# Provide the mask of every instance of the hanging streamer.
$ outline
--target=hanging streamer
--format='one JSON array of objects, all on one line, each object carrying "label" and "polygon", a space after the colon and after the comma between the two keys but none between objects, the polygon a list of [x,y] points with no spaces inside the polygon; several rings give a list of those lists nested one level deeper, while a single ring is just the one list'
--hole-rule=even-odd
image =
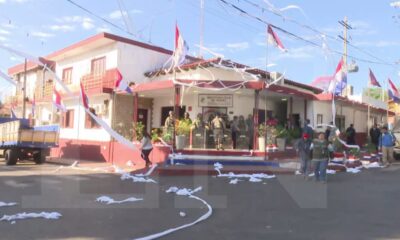
[{"label": "hanging streamer", "polygon": [[5,72],[0,71],[0,77],[2,78],[11,84],[15,86],[17,86],[17,84],[11,77],[4,73]]},{"label": "hanging streamer", "polygon": [[123,144],[129,148],[133,150],[135,150],[137,149],[135,145],[130,141],[123,137],[112,129],[105,121],[100,118],[99,118],[91,112],[90,111],[90,110],[85,108],[85,112],[91,116],[99,125],[103,127],[105,131],[106,131],[114,138],[119,142]]},{"label": "hanging streamer", "polygon": [[73,96],[73,94],[70,90],[64,83],[57,75],[57,74],[38,58],[24,52],[16,50],[6,46],[2,45],[0,45],[0,48],[10,52],[27,59],[39,65],[44,67],[45,69],[53,74],[55,79],[58,83],[61,87],[62,85],[63,90],[71,96]]}]

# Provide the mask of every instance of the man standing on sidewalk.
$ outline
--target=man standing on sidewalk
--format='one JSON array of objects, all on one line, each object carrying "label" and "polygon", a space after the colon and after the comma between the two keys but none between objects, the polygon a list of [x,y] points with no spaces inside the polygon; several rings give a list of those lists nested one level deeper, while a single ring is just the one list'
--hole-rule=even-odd
[{"label": "man standing on sidewalk", "polygon": [[379,139],[379,149],[382,153],[382,162],[384,166],[384,167],[388,167],[393,161],[393,148],[395,144],[396,140],[395,136],[391,133],[388,130],[387,126],[383,126],[385,127],[382,127],[382,131],[381,135]]}]

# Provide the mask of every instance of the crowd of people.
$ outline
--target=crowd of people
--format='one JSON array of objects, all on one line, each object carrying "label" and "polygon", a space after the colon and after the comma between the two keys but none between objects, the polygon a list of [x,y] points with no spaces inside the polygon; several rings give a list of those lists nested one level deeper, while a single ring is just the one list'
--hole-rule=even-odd
[{"label": "crowd of people", "polygon": [[[326,183],[327,179],[326,176],[327,168],[329,161],[333,156],[334,146],[332,142],[332,137],[336,134],[333,130],[332,123],[326,128],[325,132],[321,132],[317,134],[317,138],[314,139],[314,130],[310,125],[310,121],[307,119],[302,130],[302,138],[297,143],[295,147],[300,157],[300,172],[307,180],[313,168],[315,180],[319,182]],[[385,167],[389,167],[394,160],[393,151],[396,141],[396,137],[389,131],[387,126],[383,126],[382,128],[378,128],[377,124],[374,124],[369,133],[371,145],[372,143],[376,151],[382,152],[381,164]],[[353,124],[349,124],[351,125],[346,129],[345,133],[347,148],[356,145],[356,132]]]},{"label": "crowd of people", "polygon": [[[224,150],[223,144],[225,140],[224,135],[227,129],[229,129],[231,133],[232,149],[237,149],[238,145],[238,139],[241,135],[245,135],[248,139],[247,145],[249,150],[253,148],[253,142],[254,130],[253,117],[250,113],[246,120],[243,115],[237,116],[233,116],[233,120],[230,122],[226,114],[225,116],[217,112],[209,115],[208,121],[204,121],[202,113],[197,114],[196,118],[192,121],[188,112],[184,112],[184,117],[179,121],[185,121],[191,126],[192,130],[202,130],[206,129],[211,131],[214,141],[214,146],[216,150]],[[175,125],[177,120],[174,115],[173,111],[170,111],[168,116],[165,121],[164,126],[164,130],[173,129]]]}]

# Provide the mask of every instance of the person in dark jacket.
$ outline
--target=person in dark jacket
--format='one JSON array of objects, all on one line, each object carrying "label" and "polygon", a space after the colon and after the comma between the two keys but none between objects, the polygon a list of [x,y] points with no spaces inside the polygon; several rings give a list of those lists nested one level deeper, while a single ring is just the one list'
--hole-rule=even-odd
[{"label": "person in dark jacket", "polygon": [[329,158],[330,152],[333,152],[333,148],[331,144],[329,144],[329,142],[325,140],[325,134],[321,132],[318,136],[318,139],[315,139],[312,143],[310,148],[312,151],[312,161],[314,168],[315,180],[317,181],[321,181],[322,183],[326,183],[327,179],[326,175]]},{"label": "person in dark jacket", "polygon": [[354,128],[353,124],[349,124],[351,125],[346,129],[346,135],[347,139],[346,143],[349,145],[356,145],[355,136],[356,136],[356,132]]},{"label": "person in dark jacket", "polygon": [[377,151],[378,151],[379,145],[379,140],[381,133],[380,129],[378,128],[376,123],[375,123],[372,128],[371,128],[369,132],[371,140],[371,143],[375,145]]},{"label": "person in dark jacket", "polygon": [[314,131],[312,127],[310,125],[310,120],[308,119],[307,118],[304,124],[304,128],[302,130],[303,135],[305,132],[309,137],[308,141],[311,142],[313,137]]},{"label": "person in dark jacket", "polygon": [[309,140],[310,136],[306,133],[304,133],[302,137],[297,143],[297,147],[296,149],[300,157],[301,162],[300,171],[303,176],[306,177],[308,176],[310,167],[310,151],[311,143]]}]

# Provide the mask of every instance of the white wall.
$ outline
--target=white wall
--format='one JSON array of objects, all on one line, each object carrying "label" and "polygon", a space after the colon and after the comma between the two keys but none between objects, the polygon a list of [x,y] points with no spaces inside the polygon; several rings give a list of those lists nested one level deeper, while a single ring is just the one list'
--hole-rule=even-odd
[{"label": "white wall", "polygon": [[118,42],[117,45],[118,52],[117,57],[118,67],[122,75],[130,82],[141,83],[149,80],[144,76],[144,73],[152,71],[157,70],[163,67],[163,66],[170,56],[166,54],[148,49],[143,48],[136,46],[124,43]]},{"label": "white wall", "polygon": [[72,85],[78,85],[82,77],[83,76],[89,74],[91,70],[91,61],[96,58],[106,57],[106,69],[112,69],[117,67],[118,52],[116,48],[116,44],[113,43],[84,53],[57,61],[56,72],[57,76],[61,79],[62,75],[64,69],[72,67],[73,68],[72,73]]},{"label": "white wall", "polygon": [[[92,140],[93,141],[110,141],[110,136],[105,130],[101,128],[87,129],[85,127],[85,117],[86,113],[83,107],[79,104],[78,106],[78,98],[70,99],[64,100],[64,104],[67,109],[74,109],[74,128],[61,128],[60,133],[60,138],[67,139]],[[90,97],[90,107],[97,109],[101,108],[102,105],[104,105],[104,100],[108,99],[108,95],[104,95],[100,96]],[[111,126],[110,115],[111,103],[109,107],[108,115],[105,116],[101,116],[104,121]],[[79,137],[78,134],[78,127],[79,129]]]}]

